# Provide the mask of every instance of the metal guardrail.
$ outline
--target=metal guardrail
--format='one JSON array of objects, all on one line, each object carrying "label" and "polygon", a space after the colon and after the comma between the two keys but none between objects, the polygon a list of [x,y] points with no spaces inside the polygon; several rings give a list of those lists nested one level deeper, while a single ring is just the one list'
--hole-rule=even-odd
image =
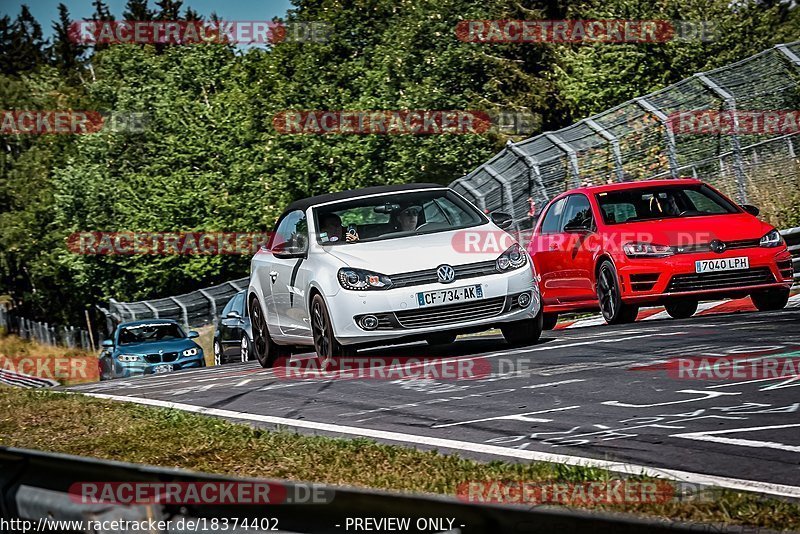
[{"label": "metal guardrail", "polygon": [[529,215],[531,200],[538,212],[553,196],[578,186],[647,179],[691,176],[708,182],[739,202],[758,205],[767,219],[780,223],[785,208],[800,203],[800,163],[797,157],[797,131],[764,132],[740,130],[736,120],[732,132],[722,134],[682,132],[672,122],[695,112],[718,111],[722,113],[800,109],[800,45],[800,41],[779,45],[736,63],[696,75],[644,96],[629,101],[557,131],[545,133],[508,145],[490,160],[449,185],[484,210],[509,212],[519,229],[529,228],[535,219]]},{"label": "metal guardrail", "polygon": [[222,283],[218,285],[196,290],[182,295],[157,299],[133,302],[120,302],[111,298],[108,309],[97,307],[106,317],[107,331],[112,332],[116,323],[140,319],[165,318],[177,320],[187,327],[197,327],[214,323],[228,300],[239,291],[248,287],[250,277],[246,277]]},{"label": "metal guardrail", "polygon": [[[737,532],[742,529],[647,519],[617,514],[594,513],[550,507],[533,507],[469,503],[452,497],[416,494],[403,494],[313,484],[318,495],[324,495],[326,503],[251,505],[141,504],[128,506],[117,504],[82,504],[69,497],[68,490],[76,482],[227,482],[247,480],[228,477],[37,451],[0,447],[0,519],[24,519],[36,522],[44,520],[126,520],[130,521],[195,519],[232,518],[255,520],[275,518],[280,532],[317,533],[344,532],[347,518],[410,518],[413,526],[419,518],[454,518],[454,527],[448,534],[498,533],[507,532],[519,533],[564,534],[576,533],[615,534],[693,532]],[[300,495],[309,485],[290,481],[257,480],[286,488],[288,495]],[[117,530],[100,530],[94,534],[121,532]],[[403,532],[434,532],[414,528]],[[251,528],[240,532],[261,532]],[[172,533],[185,532],[173,529]]]}]

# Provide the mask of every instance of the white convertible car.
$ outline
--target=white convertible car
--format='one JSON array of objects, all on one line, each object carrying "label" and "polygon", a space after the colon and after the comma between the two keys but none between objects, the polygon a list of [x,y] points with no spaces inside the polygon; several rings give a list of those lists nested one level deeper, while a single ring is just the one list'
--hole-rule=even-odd
[{"label": "white convertible car", "polygon": [[[323,362],[355,351],[359,347],[425,340],[432,344],[452,343],[458,334],[499,327],[507,341],[514,344],[536,343],[542,330],[540,297],[530,259],[524,249],[500,229],[511,225],[511,217],[496,212],[489,218],[451,189],[430,183],[375,187],[323,195],[294,202],[283,213],[270,240],[253,258],[247,299],[253,328],[253,350],[262,366],[270,367],[280,355],[289,355],[293,347],[313,347]],[[457,250],[458,232],[503,234],[511,245],[502,253]]]}]

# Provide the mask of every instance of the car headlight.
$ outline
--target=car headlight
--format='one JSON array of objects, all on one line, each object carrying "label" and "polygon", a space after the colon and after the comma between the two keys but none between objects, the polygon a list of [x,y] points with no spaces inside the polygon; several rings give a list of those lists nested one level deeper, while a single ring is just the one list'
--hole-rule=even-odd
[{"label": "car headlight", "polygon": [[769,248],[780,246],[783,242],[782,238],[779,232],[773,229],[765,235],[760,239],[759,246]]},{"label": "car headlight", "polygon": [[367,270],[351,268],[343,268],[338,271],[337,277],[340,284],[344,289],[353,290],[380,290],[392,288],[392,281],[388,276]]},{"label": "car headlight", "polygon": [[132,362],[143,361],[143,357],[141,355],[133,354],[121,354],[117,357],[120,362],[124,362],[128,363]]},{"label": "car headlight", "polygon": [[623,245],[623,252],[629,257],[643,257],[658,258],[670,256],[675,253],[674,249],[670,246],[638,242],[630,242]]},{"label": "car headlight", "polygon": [[496,261],[496,269],[501,272],[503,272],[517,269],[527,264],[527,254],[519,244],[515,243],[499,256]]},{"label": "car headlight", "polygon": [[199,350],[198,348],[189,348],[191,349],[187,349],[182,352],[183,356],[186,357],[194,356],[198,354]]}]

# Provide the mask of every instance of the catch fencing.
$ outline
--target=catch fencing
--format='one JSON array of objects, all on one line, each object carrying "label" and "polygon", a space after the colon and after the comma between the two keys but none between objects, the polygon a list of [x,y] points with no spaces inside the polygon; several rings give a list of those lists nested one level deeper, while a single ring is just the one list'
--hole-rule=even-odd
[{"label": "catch fencing", "polygon": [[87,351],[92,350],[92,338],[87,330],[70,326],[61,326],[32,320],[19,316],[13,310],[7,310],[4,306],[0,306],[0,326],[7,333],[14,334],[24,339],[35,341],[42,344],[53,346],[60,346],[72,349],[79,348]]},{"label": "catch fencing", "polygon": [[115,324],[132,320],[157,318],[177,320],[186,327],[198,327],[213,323],[216,319],[229,299],[239,291],[248,288],[249,277],[238,279],[177,296],[133,302],[121,302],[110,298],[109,309],[98,307],[106,316],[108,333],[113,331]]},{"label": "catch fencing", "polygon": [[[578,186],[648,179],[688,176],[702,179],[742,204],[751,203],[760,206],[762,217],[779,227],[794,225],[800,217],[800,173],[798,128],[791,123],[800,107],[800,45],[799,41],[779,45],[739,62],[717,69],[697,74],[676,84],[632,100],[554,132],[547,132],[516,143],[509,142],[501,152],[467,175],[452,182],[451,187],[485,210],[506,212],[513,216],[517,231],[531,228],[540,209],[554,196]],[[681,129],[680,117],[720,116],[734,117],[731,131],[715,134],[704,132],[700,121],[692,128]],[[747,112],[781,112],[789,122],[762,132],[742,122]]]}]

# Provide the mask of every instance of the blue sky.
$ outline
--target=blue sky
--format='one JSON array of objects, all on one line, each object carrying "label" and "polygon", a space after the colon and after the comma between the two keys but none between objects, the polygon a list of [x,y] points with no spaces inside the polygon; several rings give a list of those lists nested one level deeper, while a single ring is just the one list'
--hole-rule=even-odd
[{"label": "blue sky", "polygon": [[[187,7],[191,7],[202,15],[207,16],[212,12],[216,12],[220,17],[226,20],[270,20],[276,16],[283,16],[291,6],[290,0],[184,0],[182,10]],[[92,0],[31,0],[19,2],[11,0],[0,0],[0,15],[8,15],[15,18],[22,4],[27,4],[31,12],[42,26],[44,34],[48,37],[52,34],[50,22],[58,18],[58,3],[64,3],[68,8],[72,19],[77,20],[89,18],[93,12]],[[113,15],[119,20],[128,0],[105,0]],[[155,6],[155,0],[149,0],[148,4],[152,10]]]}]

